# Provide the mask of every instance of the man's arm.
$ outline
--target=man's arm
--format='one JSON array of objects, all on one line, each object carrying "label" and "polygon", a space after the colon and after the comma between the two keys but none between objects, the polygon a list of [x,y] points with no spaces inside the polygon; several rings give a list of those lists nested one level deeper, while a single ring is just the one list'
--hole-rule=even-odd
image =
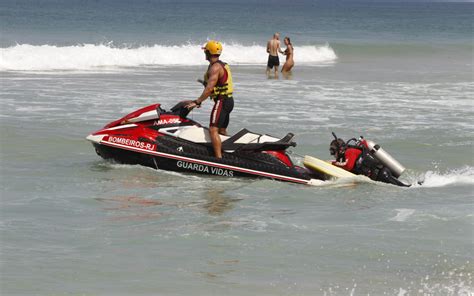
[{"label": "man's arm", "polygon": [[332,164],[338,167],[344,168],[347,164],[347,160],[343,162],[333,161],[332,160]]},{"label": "man's arm", "polygon": [[267,53],[270,53],[270,41],[268,41],[267,44]]},{"label": "man's arm", "polygon": [[220,66],[216,63],[210,68],[208,73],[209,77],[207,83],[207,84],[200,97],[194,101],[190,102],[186,107],[187,108],[193,108],[197,106],[200,106],[202,102],[206,100],[212,93],[214,88],[217,83],[219,76]]},{"label": "man's arm", "polygon": [[280,43],[281,42],[277,41],[277,50],[279,53],[283,54],[285,53],[281,50],[280,46]]},{"label": "man's arm", "polygon": [[212,94],[213,90],[217,83],[219,77],[219,73],[220,67],[217,63],[213,65],[209,71],[209,77],[207,83],[207,84],[200,97],[196,100],[199,104],[205,100]]}]

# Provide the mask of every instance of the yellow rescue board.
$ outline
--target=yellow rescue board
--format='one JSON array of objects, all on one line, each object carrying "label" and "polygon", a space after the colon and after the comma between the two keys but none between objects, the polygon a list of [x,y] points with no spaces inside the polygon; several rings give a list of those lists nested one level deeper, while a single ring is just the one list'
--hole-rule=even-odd
[{"label": "yellow rescue board", "polygon": [[332,165],[332,164],[317,158],[309,156],[305,156],[304,161],[304,166],[312,170],[322,173],[331,177],[338,178],[344,178],[355,177],[356,175],[350,172],[336,166]]}]

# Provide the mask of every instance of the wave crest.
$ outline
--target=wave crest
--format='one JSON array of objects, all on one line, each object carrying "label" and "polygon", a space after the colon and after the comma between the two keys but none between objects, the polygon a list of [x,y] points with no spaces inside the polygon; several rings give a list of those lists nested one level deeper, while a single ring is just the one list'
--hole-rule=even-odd
[{"label": "wave crest", "polygon": [[[203,65],[207,64],[200,45],[188,44],[170,46],[157,44],[152,46],[130,47],[116,47],[110,44],[85,44],[70,46],[40,45],[21,44],[10,47],[0,49],[0,70],[6,71],[11,70],[27,71],[36,70],[88,70],[100,67],[135,67],[140,66]],[[232,65],[266,65],[267,57],[266,48],[258,45],[246,46],[238,44],[223,44],[224,50],[221,58]],[[332,62],[338,58],[333,49],[327,44],[320,46],[301,46],[295,48],[295,64],[311,65]]]},{"label": "wave crest", "polygon": [[[474,168],[469,166],[465,166],[465,167],[454,169],[444,173],[429,171],[418,177],[418,179],[425,180],[421,186],[431,188],[448,186],[461,184],[470,185],[474,184]],[[416,186],[416,182],[412,183]]]}]

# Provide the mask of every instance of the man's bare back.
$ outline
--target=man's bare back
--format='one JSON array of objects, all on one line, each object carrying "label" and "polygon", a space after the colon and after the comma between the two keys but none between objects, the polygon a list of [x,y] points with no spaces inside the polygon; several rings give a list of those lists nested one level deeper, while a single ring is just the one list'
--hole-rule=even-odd
[{"label": "man's bare back", "polygon": [[280,41],[274,38],[270,40],[269,40],[267,44],[267,51],[270,55],[275,56],[277,56],[280,48]]}]

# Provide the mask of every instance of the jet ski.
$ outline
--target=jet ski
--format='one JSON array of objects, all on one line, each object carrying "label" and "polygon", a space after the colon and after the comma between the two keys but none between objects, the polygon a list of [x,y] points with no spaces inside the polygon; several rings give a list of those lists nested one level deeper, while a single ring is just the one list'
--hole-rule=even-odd
[{"label": "jet ski", "polygon": [[187,101],[182,101],[168,111],[164,110],[160,104],[155,104],[142,108],[106,125],[103,129],[90,134],[87,138],[93,145],[97,154],[105,159],[109,159],[122,164],[138,164],[156,169],[180,172],[187,172],[226,177],[258,177],[302,184],[310,184],[324,177],[319,174],[306,168],[295,165],[286,150],[297,145],[293,140],[294,135],[290,133],[281,138],[253,132],[243,129],[231,136],[221,136],[223,155],[221,159],[215,157],[208,128],[187,117],[190,111],[185,106]]}]

